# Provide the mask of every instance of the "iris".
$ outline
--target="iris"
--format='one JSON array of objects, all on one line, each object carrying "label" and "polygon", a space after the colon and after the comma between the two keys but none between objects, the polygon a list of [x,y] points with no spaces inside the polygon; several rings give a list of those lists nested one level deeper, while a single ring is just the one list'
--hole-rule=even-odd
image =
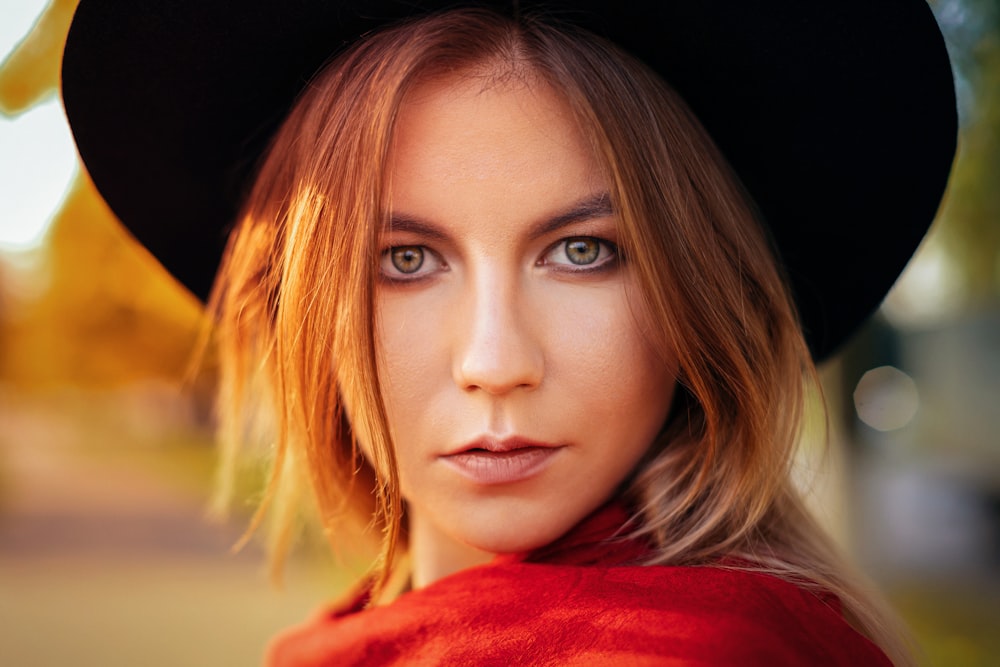
[{"label": "iris", "polygon": [[565,243],[565,253],[570,262],[577,265],[585,265],[593,263],[598,257],[600,253],[600,244],[596,239],[590,238],[575,238],[569,239]]},{"label": "iris", "polygon": [[410,274],[414,273],[420,269],[424,262],[424,252],[422,248],[418,246],[404,246],[391,249],[391,260],[394,267],[403,274]]}]

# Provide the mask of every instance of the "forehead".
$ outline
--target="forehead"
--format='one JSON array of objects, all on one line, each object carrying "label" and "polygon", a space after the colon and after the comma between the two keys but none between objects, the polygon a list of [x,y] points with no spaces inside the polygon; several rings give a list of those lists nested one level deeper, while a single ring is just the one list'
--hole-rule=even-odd
[{"label": "forehead", "polygon": [[458,193],[499,208],[511,198],[521,199],[558,197],[563,190],[568,200],[601,188],[603,180],[593,151],[566,99],[537,75],[496,76],[495,72],[472,71],[425,80],[408,92],[399,109],[389,167],[393,208],[407,207],[412,203],[425,203],[445,209]]}]

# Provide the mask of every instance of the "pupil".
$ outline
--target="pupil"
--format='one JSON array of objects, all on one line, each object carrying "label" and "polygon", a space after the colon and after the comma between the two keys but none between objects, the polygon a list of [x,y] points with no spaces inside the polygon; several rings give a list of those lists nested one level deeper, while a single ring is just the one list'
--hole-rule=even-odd
[{"label": "pupil", "polygon": [[418,247],[404,247],[392,250],[392,260],[394,267],[402,273],[413,273],[420,269],[424,260],[424,255],[422,249]]},{"label": "pupil", "polygon": [[591,239],[575,239],[566,242],[566,253],[569,260],[573,263],[579,265],[589,264],[597,259],[599,252],[599,244],[595,241]]}]

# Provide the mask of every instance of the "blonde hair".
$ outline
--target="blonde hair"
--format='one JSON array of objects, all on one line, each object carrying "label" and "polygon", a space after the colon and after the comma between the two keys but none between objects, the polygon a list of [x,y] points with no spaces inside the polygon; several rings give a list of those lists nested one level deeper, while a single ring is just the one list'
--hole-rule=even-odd
[{"label": "blonde hair", "polygon": [[[260,430],[274,440],[271,478],[254,526],[269,507],[276,519],[275,543],[279,554],[288,542],[292,502],[307,477],[324,527],[334,542],[338,528],[355,516],[382,531],[376,588],[383,586],[397,557],[403,513],[395,458],[378,381],[374,309],[378,234],[386,215],[386,164],[397,113],[408,90],[425,78],[480,68],[529,73],[554,88],[568,102],[606,172],[627,263],[637,275],[664,357],[675,353],[680,363],[679,389],[669,422],[625,491],[637,513],[636,529],[656,546],[652,563],[741,567],[763,570],[840,598],[846,617],[902,665],[912,661],[889,613],[850,573],[805,507],[789,476],[803,418],[804,394],[816,375],[785,283],[751,203],[723,157],[682,100],[653,73],[613,45],[580,30],[531,17],[513,21],[483,10],[461,10],[427,17],[368,36],[333,61],[310,84],[273,140],[229,245],[212,298],[221,356],[220,427],[223,451],[219,493],[224,501],[232,492],[231,480],[240,446]],[[371,461],[359,455],[359,441],[365,444]]]}]

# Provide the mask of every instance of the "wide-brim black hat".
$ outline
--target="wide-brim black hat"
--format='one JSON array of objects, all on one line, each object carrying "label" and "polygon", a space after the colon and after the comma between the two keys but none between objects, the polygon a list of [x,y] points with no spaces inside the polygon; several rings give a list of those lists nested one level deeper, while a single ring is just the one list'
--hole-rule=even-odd
[{"label": "wide-brim black hat", "polygon": [[942,37],[925,0],[880,0],[873,2],[719,0],[458,2],[449,0],[81,0],[70,30],[63,60],[63,98],[82,159],[110,208],[177,279],[203,300],[209,293],[225,242],[258,159],[300,90],[323,63],[367,31],[430,11],[476,4],[506,13],[542,11],[605,36],[645,62],[684,97],[729,160],[761,210],[788,275],[814,358],[826,358],[876,309],[922,239],[939,206],[955,150],[957,123],[952,74]]}]

